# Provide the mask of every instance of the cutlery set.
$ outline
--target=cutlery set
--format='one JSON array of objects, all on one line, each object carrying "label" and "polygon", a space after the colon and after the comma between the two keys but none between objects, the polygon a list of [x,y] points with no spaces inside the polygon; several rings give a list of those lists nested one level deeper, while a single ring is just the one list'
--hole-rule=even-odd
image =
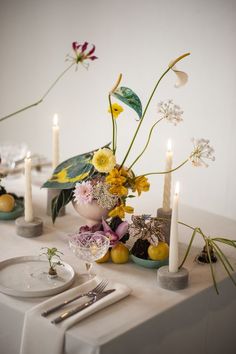
[{"label": "cutlery set", "polygon": [[111,289],[104,291],[104,290],[108,284],[108,281],[104,280],[102,280],[96,287],[89,291],[78,295],[70,299],[66,300],[59,304],[49,309],[48,309],[41,313],[42,316],[45,317],[73,302],[81,298],[86,297],[91,298],[83,304],[82,305],[78,305],[71,309],[62,313],[57,317],[50,321],[52,322],[50,323],[57,324],[61,322],[79,312],[87,308],[103,298],[108,295],[115,291],[115,289]]}]

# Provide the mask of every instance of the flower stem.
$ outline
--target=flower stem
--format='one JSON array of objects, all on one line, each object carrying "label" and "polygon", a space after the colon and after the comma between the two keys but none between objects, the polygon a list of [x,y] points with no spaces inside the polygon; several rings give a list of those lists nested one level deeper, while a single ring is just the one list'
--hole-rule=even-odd
[{"label": "flower stem", "polygon": [[18,110],[1,118],[0,117],[0,122],[5,120],[15,115],[27,110],[32,107],[36,106],[42,102],[50,92],[56,84],[64,75],[75,63],[73,63],[63,71],[52,84],[42,97],[41,99],[36,102]]},{"label": "flower stem", "polygon": [[112,121],[112,146],[113,154],[115,154],[115,125],[113,113],[111,99],[111,95],[110,92],[108,96],[110,109]]},{"label": "flower stem", "polygon": [[195,228],[192,234],[187,250],[183,259],[181,263],[178,268],[180,269],[180,267],[181,269],[186,260],[190,251],[193,241],[198,231],[198,228]]},{"label": "flower stem", "polygon": [[151,101],[159,84],[163,78],[169,71],[172,68],[170,67],[169,66],[161,76],[157,82],[151,94],[144,110],[143,114],[137,127],[132,140],[130,144],[126,154],[121,164],[119,169],[121,169],[125,162],[128,156],[135,141],[137,135],[144,119],[148,108]]},{"label": "flower stem", "polygon": [[181,163],[181,164],[174,168],[168,171],[153,172],[142,174],[144,175],[140,175],[143,176],[154,175],[165,174],[173,172],[180,168],[190,160],[188,159],[186,159],[186,160]]},{"label": "flower stem", "polygon": [[128,170],[129,171],[135,164],[140,158],[143,155],[147,148],[149,144],[151,137],[153,131],[155,127],[160,121],[164,119],[165,118],[163,118],[159,119],[155,124],[154,123],[150,130],[148,138],[143,150],[142,151],[129,167]]}]

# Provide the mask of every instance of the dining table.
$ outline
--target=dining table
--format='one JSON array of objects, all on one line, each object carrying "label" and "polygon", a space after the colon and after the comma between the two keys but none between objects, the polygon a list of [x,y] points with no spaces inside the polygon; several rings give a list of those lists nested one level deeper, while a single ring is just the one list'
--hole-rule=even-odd
[{"label": "dining table", "polygon": [[[236,354],[236,337],[235,333],[236,319],[236,288],[219,260],[213,265],[219,291],[218,295],[214,288],[209,264],[199,264],[196,260],[204,245],[201,236],[196,236],[184,266],[189,272],[189,284],[185,289],[172,291],[164,289],[160,286],[157,276],[157,269],[144,268],[131,260],[123,264],[115,264],[110,261],[106,263],[95,263],[94,272],[101,278],[112,282],[116,281],[127,286],[131,289],[130,295],[76,323],[66,331],[64,353],[69,354],[176,354]],[[43,235],[36,237],[28,238],[17,235],[15,220],[0,220],[0,262],[17,256],[38,256],[42,247],[55,247],[63,253],[63,261],[71,265],[77,274],[71,289],[83,281],[79,275],[85,271],[84,262],[77,257],[71,250],[68,244],[68,235],[78,230],[83,221],[70,204],[67,206],[65,215],[57,218],[56,223],[52,223],[51,217],[47,215],[47,190],[41,187],[36,178],[32,178],[33,184],[32,189],[34,214],[43,220]],[[20,297],[0,293],[0,354],[19,354],[24,319],[27,312],[51,297]],[[183,204],[179,203],[179,220],[189,225],[200,227],[208,235],[236,239],[236,220],[234,220]],[[151,214],[155,216],[156,211],[160,205],[160,201],[154,193],[150,194],[142,203],[142,196],[135,201],[137,213]],[[7,191],[24,196],[24,176],[15,177],[9,176],[2,181]],[[180,260],[184,255],[192,234],[189,228],[179,225],[179,246]],[[229,258],[233,266],[236,266],[236,248],[224,245],[223,249]]]}]

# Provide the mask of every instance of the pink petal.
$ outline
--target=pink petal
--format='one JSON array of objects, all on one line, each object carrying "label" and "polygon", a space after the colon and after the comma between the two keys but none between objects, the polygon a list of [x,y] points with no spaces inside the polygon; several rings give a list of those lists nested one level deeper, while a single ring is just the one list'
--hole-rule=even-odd
[{"label": "pink petal", "polygon": [[94,53],[95,49],[95,45],[93,45],[91,50],[88,52],[87,56],[89,56]]},{"label": "pink petal", "polygon": [[94,56],[92,56],[87,59],[94,60],[99,58],[95,56]]},{"label": "pink petal", "polygon": [[119,236],[119,240],[121,238],[127,233],[128,229],[128,223],[129,222],[125,221],[121,223],[117,228],[115,232],[117,232],[115,233]]},{"label": "pink petal", "polygon": [[112,232],[112,230],[109,226],[104,219],[102,219],[102,223],[105,234],[107,231],[108,233]]},{"label": "pink petal", "polygon": [[89,42],[84,42],[84,44],[83,44],[81,49],[82,51],[82,53],[87,49],[88,43]]}]

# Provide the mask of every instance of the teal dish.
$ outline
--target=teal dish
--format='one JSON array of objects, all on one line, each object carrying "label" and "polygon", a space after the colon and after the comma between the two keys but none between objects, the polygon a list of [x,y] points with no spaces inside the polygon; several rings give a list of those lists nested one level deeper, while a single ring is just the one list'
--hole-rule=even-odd
[{"label": "teal dish", "polygon": [[135,256],[131,254],[130,256],[134,263],[136,263],[138,265],[146,268],[157,269],[165,265],[167,265],[169,264],[169,260],[167,257],[165,260],[157,261],[152,260],[148,259],[143,259]]},{"label": "teal dish", "polygon": [[17,199],[14,209],[10,212],[0,212],[0,220],[13,220],[20,216],[22,216],[24,212],[24,206],[22,201],[18,201]]}]

